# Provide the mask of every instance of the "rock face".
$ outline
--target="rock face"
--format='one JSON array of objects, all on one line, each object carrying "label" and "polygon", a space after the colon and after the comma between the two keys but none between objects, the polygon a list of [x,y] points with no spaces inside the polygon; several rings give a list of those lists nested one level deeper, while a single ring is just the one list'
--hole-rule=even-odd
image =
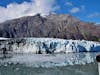
[{"label": "rock face", "polygon": [[89,41],[81,40],[83,41],[79,40],[65,40],[61,39],[45,38],[25,38],[21,39],[12,39],[0,40],[0,53],[3,54],[7,54],[12,53],[10,54],[17,53],[26,53],[41,54],[45,54],[58,53],[62,53],[77,52],[100,52],[100,43]]},{"label": "rock face", "polygon": [[53,14],[49,15],[45,17],[43,17],[38,14],[34,16],[23,17],[21,18],[8,21],[5,22],[0,24],[0,37],[12,38],[16,38],[31,37],[48,37],[55,38],[70,39],[82,39],[89,40],[100,41],[100,26],[97,26],[92,23],[83,22],[67,14],[65,15],[59,14],[61,15]]}]

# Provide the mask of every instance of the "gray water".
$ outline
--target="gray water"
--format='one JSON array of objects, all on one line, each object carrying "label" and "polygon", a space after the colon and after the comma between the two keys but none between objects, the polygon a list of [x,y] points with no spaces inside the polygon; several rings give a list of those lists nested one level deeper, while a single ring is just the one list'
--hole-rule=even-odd
[{"label": "gray water", "polygon": [[98,73],[97,64],[93,63],[89,64],[83,65],[81,65],[68,66],[60,67],[45,68],[40,67],[38,68],[31,67],[27,67],[22,65],[17,65],[19,64],[15,65],[1,66],[0,67],[0,75],[98,75]]},{"label": "gray water", "polygon": [[[43,67],[39,66],[41,67],[35,67],[31,65],[32,66],[30,66],[23,64],[16,63],[16,64],[11,63],[9,64],[5,63],[7,64],[3,63],[5,64],[0,64],[0,75],[99,75],[98,72],[97,61],[96,63],[95,59],[94,60],[94,61],[90,63],[83,64],[79,64],[69,65],[68,64],[64,66],[63,65],[61,66],[62,65],[58,66],[47,67]],[[82,52],[81,57],[80,54],[79,52],[77,55],[79,55],[80,57],[77,58],[81,58],[79,59],[78,59],[79,61],[82,57],[83,59],[83,54]],[[94,58],[95,58],[95,56],[97,53],[96,54],[92,53],[88,53],[91,55],[91,59],[93,55]],[[67,56],[71,55],[70,56],[74,57],[74,55],[76,56],[76,54],[67,54],[69,55]],[[5,59],[1,60],[1,61],[5,61],[3,60]],[[62,62],[64,61],[62,60],[61,60]],[[8,59],[10,59],[9,57]],[[6,58],[5,60],[7,60]],[[36,58],[36,55],[35,56]],[[41,57],[42,59],[42,56]]]}]

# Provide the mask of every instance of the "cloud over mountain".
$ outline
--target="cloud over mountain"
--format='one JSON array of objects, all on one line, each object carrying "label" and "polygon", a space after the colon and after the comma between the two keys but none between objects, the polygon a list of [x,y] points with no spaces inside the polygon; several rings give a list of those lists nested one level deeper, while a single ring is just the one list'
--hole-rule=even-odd
[{"label": "cloud over mountain", "polygon": [[5,22],[3,21],[8,20],[21,17],[24,16],[31,16],[36,14],[39,13],[44,16],[45,15],[47,15],[52,12],[55,11],[56,5],[54,9],[55,1],[56,0],[33,0],[30,2],[23,2],[22,4],[12,3],[8,5],[6,6],[8,7],[4,7],[0,6],[0,22]]}]

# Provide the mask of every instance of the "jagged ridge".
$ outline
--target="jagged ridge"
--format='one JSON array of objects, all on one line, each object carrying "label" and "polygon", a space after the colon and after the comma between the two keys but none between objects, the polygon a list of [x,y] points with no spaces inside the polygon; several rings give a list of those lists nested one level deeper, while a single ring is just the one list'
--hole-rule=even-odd
[{"label": "jagged ridge", "polygon": [[70,39],[82,39],[89,40],[100,41],[100,26],[97,26],[92,23],[83,22],[75,18],[70,15],[66,14],[65,15],[61,14],[60,15],[54,14],[49,15],[45,17],[43,17],[38,14],[34,16],[32,16],[24,17],[8,21],[5,22],[0,24],[0,37],[13,38],[31,37],[48,37],[55,38]]}]

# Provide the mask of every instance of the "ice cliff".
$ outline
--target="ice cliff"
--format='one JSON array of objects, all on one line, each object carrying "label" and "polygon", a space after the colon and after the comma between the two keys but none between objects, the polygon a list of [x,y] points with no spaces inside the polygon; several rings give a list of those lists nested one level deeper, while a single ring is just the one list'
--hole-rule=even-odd
[{"label": "ice cliff", "polygon": [[[81,40],[67,40],[61,39],[45,38],[25,38],[13,39],[11,38],[7,39],[3,38],[3,40],[1,37],[0,42],[0,65],[4,64],[5,65],[14,63],[12,64],[24,64],[28,66],[41,67],[45,67],[62,66],[78,64],[85,64],[94,62],[95,60],[96,55],[100,53],[100,43],[98,42],[89,41]],[[94,53],[89,53],[92,52]]]},{"label": "ice cliff", "polygon": [[21,39],[22,38],[18,39],[0,39],[0,53],[4,53],[2,54],[9,53],[27,53],[42,54],[46,54],[57,53],[61,53],[76,52],[100,52],[100,43],[98,42],[89,41],[81,40],[67,40],[61,39],[45,38],[27,38]]}]

